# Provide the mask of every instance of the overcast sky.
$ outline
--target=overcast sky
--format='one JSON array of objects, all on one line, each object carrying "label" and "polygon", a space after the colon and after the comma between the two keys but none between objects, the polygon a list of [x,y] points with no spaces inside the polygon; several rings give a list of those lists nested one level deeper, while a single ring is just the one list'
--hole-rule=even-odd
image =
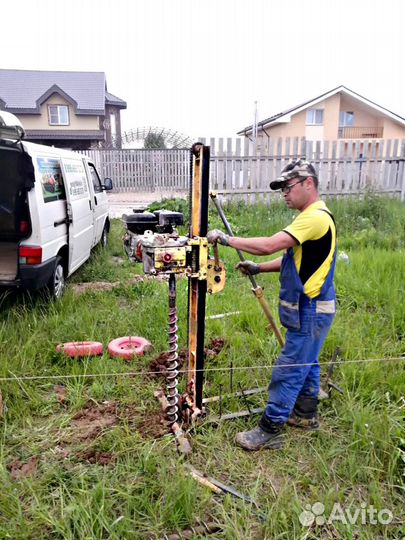
[{"label": "overcast sky", "polygon": [[105,71],[109,91],[127,101],[128,107],[122,114],[123,129],[152,125],[180,131],[194,138],[201,136],[235,136],[236,132],[253,122],[254,103],[257,99],[259,120],[315,97],[341,84],[405,118],[404,49],[404,0],[352,0],[348,2],[332,0],[20,0],[11,2],[2,0],[0,67],[10,69]]}]

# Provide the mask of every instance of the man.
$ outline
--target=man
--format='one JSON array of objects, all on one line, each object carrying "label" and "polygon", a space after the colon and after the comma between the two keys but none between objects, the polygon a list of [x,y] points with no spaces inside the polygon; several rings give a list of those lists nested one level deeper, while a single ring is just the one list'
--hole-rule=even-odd
[{"label": "man", "polygon": [[278,179],[270,184],[271,189],[281,189],[287,206],[300,212],[292,224],[272,236],[252,238],[231,237],[219,230],[211,230],[207,235],[209,243],[229,246],[256,255],[267,255],[286,250],[283,257],[258,264],[251,261],[240,262],[237,266],[244,274],[256,274],[260,272],[280,272],[280,290],[279,309],[280,321],[287,330],[285,344],[274,366],[269,387],[269,398],[264,412],[258,426],[252,430],[236,434],[236,444],[247,450],[258,450],[262,448],[281,448],[283,444],[283,428],[285,424],[308,429],[319,429],[317,411],[320,376],[319,355],[335,315],[335,295],[333,279],[336,256],[336,229],[333,217],[318,193],[318,178],[314,168],[308,161],[298,160],[286,165]]}]

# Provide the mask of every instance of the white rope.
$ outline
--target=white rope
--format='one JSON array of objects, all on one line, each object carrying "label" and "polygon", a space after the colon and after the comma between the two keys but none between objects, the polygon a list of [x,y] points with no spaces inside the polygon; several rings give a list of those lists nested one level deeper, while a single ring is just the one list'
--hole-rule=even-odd
[{"label": "white rope", "polygon": [[[65,379],[109,377],[131,376],[164,375],[164,372],[148,371],[140,371],[136,372],[121,372],[90,374],[73,374],[20,376],[14,375],[10,377],[0,377],[0,382],[20,381],[39,380],[52,380]],[[195,372],[200,372],[240,371],[256,369],[268,369],[311,366],[315,364],[312,363],[271,365],[260,365],[237,367],[224,367],[212,368],[196,369]],[[336,362],[336,367],[348,364],[359,364],[405,360],[405,356],[398,356],[400,357],[374,358],[359,360],[345,360]],[[331,362],[321,362],[319,366],[329,366]],[[179,370],[178,374],[185,374],[192,370]]]}]

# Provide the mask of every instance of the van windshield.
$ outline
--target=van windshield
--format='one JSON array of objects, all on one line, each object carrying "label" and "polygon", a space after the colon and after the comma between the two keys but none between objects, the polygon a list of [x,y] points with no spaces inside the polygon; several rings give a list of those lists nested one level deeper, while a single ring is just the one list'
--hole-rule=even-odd
[{"label": "van windshield", "polygon": [[22,151],[21,148],[15,145],[0,144],[0,241],[17,241],[30,235],[30,225],[29,212],[27,200],[27,192],[34,186],[34,171],[32,161],[29,155]]}]

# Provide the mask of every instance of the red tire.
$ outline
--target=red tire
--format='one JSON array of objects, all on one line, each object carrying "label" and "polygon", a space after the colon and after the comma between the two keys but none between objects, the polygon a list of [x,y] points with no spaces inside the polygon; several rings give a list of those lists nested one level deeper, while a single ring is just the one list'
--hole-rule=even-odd
[{"label": "red tire", "polygon": [[123,337],[117,338],[111,341],[108,346],[108,350],[110,357],[115,358],[120,358],[128,361],[132,360],[136,356],[142,356],[147,349],[151,347],[151,343],[143,337],[133,336],[127,336]]},{"label": "red tire", "polygon": [[74,342],[62,343],[56,346],[56,352],[60,352],[67,356],[72,358],[76,357],[97,356],[103,354],[103,344],[99,342],[89,341],[82,342]]}]

